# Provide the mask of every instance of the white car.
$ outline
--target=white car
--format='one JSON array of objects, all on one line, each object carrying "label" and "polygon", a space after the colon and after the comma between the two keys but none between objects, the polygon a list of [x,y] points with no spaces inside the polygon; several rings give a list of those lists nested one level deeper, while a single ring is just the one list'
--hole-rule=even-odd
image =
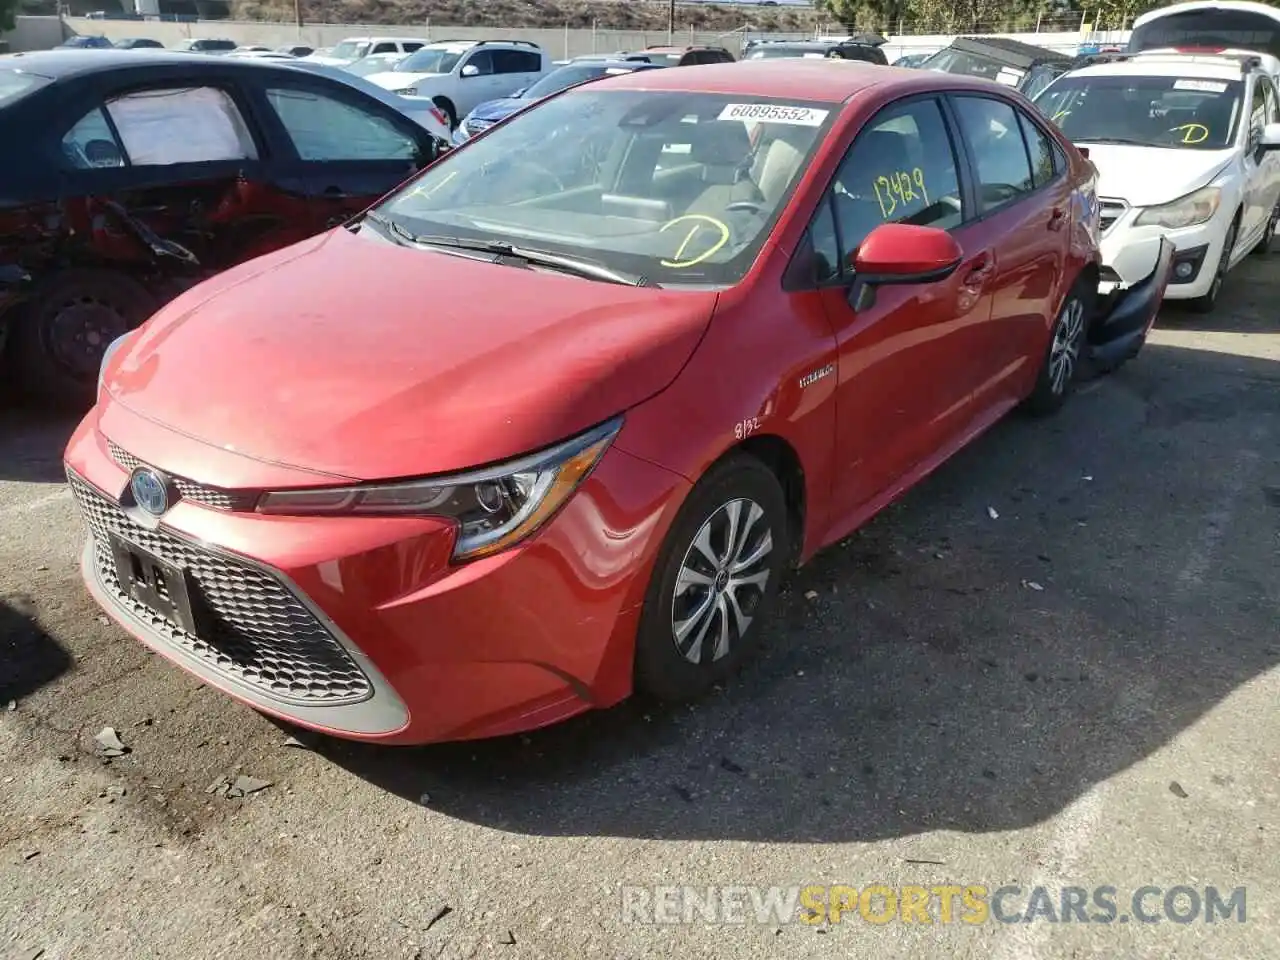
[{"label": "white car", "polygon": [[399,94],[431,98],[446,113],[453,127],[479,103],[510,96],[540,79],[551,67],[550,56],[540,47],[528,41],[448,41],[432,43],[399,62],[388,72],[368,75],[368,80]]},{"label": "white car", "polygon": [[335,66],[346,65],[369,56],[380,54],[405,54],[414,52],[429,44],[429,40],[425,38],[380,36],[346,38],[328,50],[315,53],[303,59]]},{"label": "white car", "polygon": [[1268,252],[1280,213],[1280,96],[1258,57],[1245,56],[1145,53],[1065,73],[1035,98],[1036,105],[1082,149],[1097,168],[1102,256],[1107,273],[1102,291],[1132,285],[1150,273],[1163,236],[1177,247],[1166,300],[1185,300],[1204,313],[1213,308],[1228,270],[1252,251]]},{"label": "white car", "polygon": [[351,73],[342,68],[301,58],[287,60],[286,66],[326,76],[355,88],[389,106],[408,117],[421,127],[446,144],[451,145],[451,129],[444,112],[428,98],[400,96],[370,82],[364,78]]}]

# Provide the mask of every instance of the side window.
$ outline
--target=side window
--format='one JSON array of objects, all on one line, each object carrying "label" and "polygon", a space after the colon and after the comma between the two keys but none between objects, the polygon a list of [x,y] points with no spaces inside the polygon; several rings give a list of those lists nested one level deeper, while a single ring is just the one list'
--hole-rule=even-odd
[{"label": "side window", "polygon": [[868,234],[882,223],[903,223],[951,229],[964,221],[955,156],[940,108],[936,100],[926,99],[886,109],[859,133],[838,169],[830,192],[839,246],[837,262],[841,268]]},{"label": "side window", "polygon": [[102,109],[98,106],[87,114],[62,138],[62,151],[69,165],[76,169],[89,169],[121,167],[125,165],[123,152],[112,130]]},{"label": "side window", "polygon": [[300,157],[307,161],[412,160],[418,155],[417,142],[386,118],[338,99],[309,90],[275,88],[266,90],[267,99],[283,125]]},{"label": "side window", "polygon": [[538,73],[541,67],[541,58],[537,53],[515,50],[498,50],[492,52],[496,73],[505,74]]},{"label": "side window", "polygon": [[415,52],[424,46],[424,42],[411,41],[407,42],[403,42],[400,46],[402,52],[409,53]]},{"label": "side window", "polygon": [[393,42],[381,42],[374,45],[369,54],[393,53],[397,52],[397,45]]},{"label": "side window", "polygon": [[1251,144],[1256,142],[1268,120],[1268,105],[1264,85],[1263,77],[1256,77],[1253,89],[1250,116],[1249,136]]},{"label": "side window", "polygon": [[1266,122],[1271,123],[1280,122],[1280,104],[1277,100],[1277,94],[1274,86],[1270,79],[1266,78],[1261,78],[1260,83],[1263,88],[1267,104],[1266,117]]},{"label": "side window", "polygon": [[480,76],[492,75],[494,72],[494,64],[492,51],[485,50],[474,53],[466,60],[466,66],[475,66]]},{"label": "side window", "polygon": [[1034,181],[1026,148],[1014,108],[1004,102],[984,97],[962,96],[954,100],[962,131],[970,146],[977,171],[980,213],[990,212],[1024,196],[1034,189]]},{"label": "side window", "polygon": [[1053,147],[1050,140],[1033,121],[1020,111],[1017,112],[1018,117],[1031,163],[1034,187],[1038,189],[1052,181],[1055,175],[1055,161]]},{"label": "side window", "polygon": [[831,196],[827,195],[821,204],[810,227],[810,240],[814,256],[814,278],[819,283],[825,283],[840,277],[844,267],[840,260],[840,245],[832,209]]},{"label": "side window", "polygon": [[248,127],[233,99],[225,91],[209,87],[151,90],[134,93],[109,101],[106,110],[115,126],[128,164],[135,166],[256,159],[257,151]]}]

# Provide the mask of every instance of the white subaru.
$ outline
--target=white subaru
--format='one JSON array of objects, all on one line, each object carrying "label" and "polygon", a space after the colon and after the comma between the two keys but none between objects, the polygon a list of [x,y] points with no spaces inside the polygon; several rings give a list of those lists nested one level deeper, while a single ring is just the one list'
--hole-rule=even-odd
[{"label": "white subaru", "polygon": [[1280,218],[1280,97],[1259,58],[1246,55],[1198,55],[1162,52],[1137,54],[1087,66],[1063,75],[1036,97],[1036,105],[1085,151],[1097,169],[1105,288],[1123,288],[1150,274],[1162,236],[1174,243],[1176,252],[1166,300],[1188,300],[1198,311],[1211,312],[1228,271],[1252,251],[1267,253]]}]

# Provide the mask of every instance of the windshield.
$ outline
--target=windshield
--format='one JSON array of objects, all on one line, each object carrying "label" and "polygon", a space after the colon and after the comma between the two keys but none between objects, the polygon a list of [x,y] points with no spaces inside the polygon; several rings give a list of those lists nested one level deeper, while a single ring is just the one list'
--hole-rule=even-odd
[{"label": "windshield", "polygon": [[0,106],[8,104],[51,83],[51,79],[17,70],[0,70]]},{"label": "windshield", "polygon": [[552,72],[528,88],[521,96],[525,99],[536,99],[548,96],[575,84],[611,74],[619,74],[631,72],[630,68],[614,66],[605,66],[601,64],[581,64],[563,67]]},{"label": "windshield", "polygon": [[1133,52],[1171,47],[1213,47],[1245,49],[1280,56],[1280,10],[1275,17],[1248,11],[1202,9],[1159,16],[1135,28],[1129,40],[1128,51]]},{"label": "windshield", "polygon": [[1119,142],[1176,149],[1219,150],[1232,144],[1240,111],[1243,82],[1237,81],[1191,78],[1138,76],[1074,76],[1065,76],[1042,93],[1035,103],[1073,142]]},{"label": "windshield", "polygon": [[334,58],[339,59],[357,59],[364,56],[370,47],[370,43],[366,41],[347,40],[337,44],[328,55]]},{"label": "windshield", "polygon": [[613,91],[586,88],[538,104],[440,160],[378,207],[378,212],[413,235],[504,242],[592,262],[607,269],[645,277],[662,285],[735,283],[746,273],[836,112],[830,104],[760,99],[687,92]]},{"label": "windshield", "polygon": [[397,63],[393,69],[398,72],[450,74],[463,55],[464,51],[441,48],[428,48],[424,47]]},{"label": "windshield", "polygon": [[341,68],[346,72],[358,77],[366,76],[371,74],[391,71],[398,62],[405,58],[404,54],[380,54],[361,58]]}]

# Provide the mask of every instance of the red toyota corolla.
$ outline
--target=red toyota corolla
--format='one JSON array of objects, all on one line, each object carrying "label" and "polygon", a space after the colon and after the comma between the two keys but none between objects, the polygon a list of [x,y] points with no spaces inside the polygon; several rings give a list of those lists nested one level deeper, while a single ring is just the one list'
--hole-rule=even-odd
[{"label": "red toyota corolla", "polygon": [[490,128],[347,226],[238,267],[184,294],[108,352],[96,406],[74,434],[65,457],[70,483],[91,532],[82,562],[88,586],[105,610],[151,648],[256,709],[332,734],[393,744],[469,738],[526,730],[623,699],[636,687],[666,698],[694,697],[731,673],[757,645],[783,572],[858,526],[1015,406],[1054,410],[1083,362],[1111,368],[1141,347],[1168,281],[1169,247],[1148,280],[1102,305],[1096,302],[1098,213],[1091,165],[1016,93],[980,80],[880,67],[792,59],[635,73],[572,89]]}]

